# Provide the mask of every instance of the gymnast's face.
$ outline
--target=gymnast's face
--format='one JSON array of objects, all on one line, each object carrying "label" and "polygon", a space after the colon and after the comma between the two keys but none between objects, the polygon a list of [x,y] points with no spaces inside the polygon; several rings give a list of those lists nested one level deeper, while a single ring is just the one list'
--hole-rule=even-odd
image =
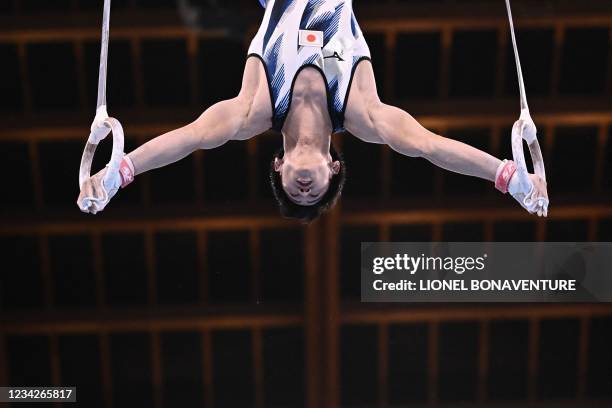
[{"label": "gymnast's face", "polygon": [[307,152],[293,152],[291,153],[286,153],[282,159],[276,159],[274,165],[276,171],[280,173],[283,189],[291,201],[299,205],[310,206],[318,203],[328,190],[330,180],[333,175],[338,174],[340,167],[340,163],[332,160],[330,154],[324,155],[320,153]]}]

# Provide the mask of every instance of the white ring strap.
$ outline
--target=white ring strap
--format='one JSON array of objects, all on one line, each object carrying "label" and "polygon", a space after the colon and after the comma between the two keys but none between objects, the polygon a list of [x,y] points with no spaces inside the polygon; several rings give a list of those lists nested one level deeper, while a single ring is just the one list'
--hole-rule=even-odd
[{"label": "white ring strap", "polygon": [[109,179],[114,175],[119,172],[120,163],[124,155],[124,133],[121,125],[117,119],[109,118],[106,109],[106,93],[108,52],[110,21],[111,0],[104,0],[100,62],[98,88],[98,94],[96,115],[92,124],[90,134],[82,156],[79,174],[79,183],[80,189],[86,180],[90,178],[91,174],[91,167],[93,159],[98,143],[105,138],[111,131],[113,135],[113,149],[110,161],[105,175],[104,184],[106,186]]},{"label": "white ring strap", "polygon": [[539,143],[537,137],[537,129],[530,115],[518,49],[515,32],[511,8],[510,0],[505,0],[507,9],[516,64],[520,95],[520,102],[521,112],[519,120],[514,123],[511,137],[513,157],[517,167],[517,172],[520,183],[521,191],[526,194],[530,192],[533,186],[530,180],[524,155],[523,144],[523,139],[527,142],[534,168],[534,173],[539,176],[542,180],[546,181],[545,167]]}]

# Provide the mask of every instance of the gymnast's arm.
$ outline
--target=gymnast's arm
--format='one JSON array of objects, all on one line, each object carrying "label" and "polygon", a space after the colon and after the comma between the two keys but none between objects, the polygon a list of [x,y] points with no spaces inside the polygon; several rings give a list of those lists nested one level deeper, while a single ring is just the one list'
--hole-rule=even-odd
[{"label": "gymnast's arm", "polygon": [[[398,108],[382,103],[378,96],[372,67],[369,61],[361,62],[356,70],[345,116],[345,126],[348,131],[364,141],[389,145],[394,150],[404,155],[412,157],[423,157],[438,166],[447,170],[466,175],[473,176],[495,182],[497,173],[502,161],[487,153],[461,142],[438,135],[426,129],[407,113]],[[540,196],[547,196],[545,183],[534,175],[530,176]]]},{"label": "gymnast's arm", "polygon": [[198,149],[212,149],[220,146],[231,140],[245,140],[262,133],[271,128],[271,122],[272,114],[268,87],[264,69],[260,61],[254,58],[249,58],[246,62],[241,91],[238,96],[232,99],[219,102],[208,109],[195,121],[181,128],[169,132],[149,141],[132,152],[128,155],[134,165],[135,175],[176,162],[187,156]]},{"label": "gymnast's arm", "polygon": [[373,72],[370,62],[364,61],[357,68],[350,95],[345,116],[345,126],[348,131],[364,141],[389,145],[394,150],[404,155],[412,157],[423,157],[439,167],[455,172],[494,181],[497,169],[502,161],[486,153],[466,144],[440,136],[426,129],[409,114],[398,108],[382,103],[378,96]]},{"label": "gymnast's arm", "polygon": [[156,168],[162,167],[180,160],[199,149],[211,149],[222,145],[230,140],[245,140],[262,133],[271,128],[272,110],[265,71],[261,62],[254,58],[249,58],[246,63],[241,91],[236,98],[220,102],[209,108],[194,122],[183,127],[169,132],[149,141],[132,152],[123,159],[120,172],[105,181],[106,167],[83,183],[77,202],[81,211],[94,214],[103,210],[122,185],[126,186],[132,181],[134,176]]}]

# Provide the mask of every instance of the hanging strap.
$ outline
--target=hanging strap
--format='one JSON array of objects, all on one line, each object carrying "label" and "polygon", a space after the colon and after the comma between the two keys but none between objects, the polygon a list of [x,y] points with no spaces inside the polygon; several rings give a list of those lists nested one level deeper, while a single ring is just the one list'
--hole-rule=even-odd
[{"label": "hanging strap", "polygon": [[548,207],[548,202],[544,203],[542,198],[536,197],[532,197],[531,192],[533,187],[529,175],[524,155],[523,144],[523,140],[528,144],[535,174],[546,181],[545,168],[540,146],[537,137],[537,129],[530,115],[525,88],[513,21],[510,0],[505,0],[507,9],[512,41],[516,64],[519,85],[521,113],[519,120],[515,122],[512,131],[512,148],[514,160],[516,164],[519,178],[521,192],[526,195],[525,201],[524,205],[531,206],[534,200],[542,200],[544,206]]},{"label": "hanging strap", "polygon": [[520,60],[516,38],[514,26],[512,13],[511,9],[510,0],[505,0],[508,15],[512,41],[516,64],[518,80],[519,84],[520,100],[521,111],[525,110],[529,110],[528,106],[526,93]]},{"label": "hanging strap", "polygon": [[79,175],[79,186],[81,187],[86,180],[90,178],[91,166],[97,145],[112,132],[113,136],[113,148],[111,157],[104,180],[105,187],[108,185],[108,181],[118,173],[122,159],[124,155],[124,134],[123,129],[119,121],[113,118],[109,118],[107,111],[106,93],[107,77],[107,66],[110,22],[111,0],[104,0],[101,46],[96,114],[92,124],[90,134],[82,156]]},{"label": "hanging strap", "polygon": [[108,49],[110,25],[110,18],[111,0],[105,0],[104,4],[103,13],[102,35],[101,42],[100,65],[99,71],[98,90],[97,107],[106,106],[106,93],[107,71]]}]

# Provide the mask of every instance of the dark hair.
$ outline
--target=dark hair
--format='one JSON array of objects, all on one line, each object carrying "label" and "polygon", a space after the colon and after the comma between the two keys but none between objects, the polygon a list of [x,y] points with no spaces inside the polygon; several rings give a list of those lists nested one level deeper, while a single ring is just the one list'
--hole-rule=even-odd
[{"label": "dark hair", "polygon": [[291,201],[282,187],[282,182],[280,173],[275,170],[275,159],[282,159],[284,155],[284,149],[280,148],[273,156],[270,167],[270,181],[273,193],[278,203],[281,215],[286,218],[296,219],[304,223],[310,223],[334,206],[342,192],[346,177],[346,167],[342,156],[330,143],[330,154],[333,161],[340,161],[340,169],[338,175],[333,175],[329,183],[328,189],[321,199],[316,203],[310,206],[305,206],[299,205]]}]

